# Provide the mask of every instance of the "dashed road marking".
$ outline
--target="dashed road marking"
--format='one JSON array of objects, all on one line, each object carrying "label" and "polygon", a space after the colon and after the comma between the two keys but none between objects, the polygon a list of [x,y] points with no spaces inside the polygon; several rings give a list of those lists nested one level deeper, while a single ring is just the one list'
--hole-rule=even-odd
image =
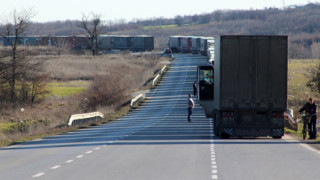
[{"label": "dashed road marking", "polygon": [[84,155],[79,155],[75,158],[79,158],[77,159],[84,157]]},{"label": "dashed road marking", "polygon": [[70,163],[74,161],[75,160],[69,160],[64,163]]},{"label": "dashed road marking", "polygon": [[94,151],[87,151],[86,154],[89,154],[93,152]]},{"label": "dashed road marking", "polygon": [[96,148],[94,149],[96,150],[100,150],[102,148],[98,147]]},{"label": "dashed road marking", "polygon": [[41,172],[43,173],[39,173],[31,177],[35,178],[39,177],[45,174],[46,173]]},{"label": "dashed road marking", "polygon": [[217,174],[217,170],[212,170],[212,174]]},{"label": "dashed road marking", "polygon": [[[210,128],[210,133],[211,141],[210,139],[211,145],[210,144],[211,156],[211,179],[218,179],[218,174],[217,176],[218,171],[217,169],[216,154],[214,148],[215,147],[214,143],[214,139],[215,135],[214,134],[213,129],[211,129]],[[210,123],[212,127],[213,128],[213,121],[210,121]]]},{"label": "dashed road marking", "polygon": [[218,179],[218,176],[216,175],[212,175],[212,179]]},{"label": "dashed road marking", "polygon": [[52,167],[49,169],[55,170],[53,169],[57,169],[61,167],[60,165],[57,165]]}]

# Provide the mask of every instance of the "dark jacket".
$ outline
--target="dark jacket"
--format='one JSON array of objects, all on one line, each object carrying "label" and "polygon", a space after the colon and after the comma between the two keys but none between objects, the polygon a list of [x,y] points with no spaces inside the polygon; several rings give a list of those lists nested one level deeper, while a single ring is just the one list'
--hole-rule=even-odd
[{"label": "dark jacket", "polygon": [[317,112],[317,105],[315,103],[311,104],[309,103],[307,103],[298,111],[301,112],[305,111],[307,113],[312,114],[316,114]]}]

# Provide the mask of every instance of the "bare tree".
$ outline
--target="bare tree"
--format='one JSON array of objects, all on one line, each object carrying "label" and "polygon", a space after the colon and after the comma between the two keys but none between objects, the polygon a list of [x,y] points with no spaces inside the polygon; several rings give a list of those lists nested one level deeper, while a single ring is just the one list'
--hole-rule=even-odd
[{"label": "bare tree", "polygon": [[6,76],[7,79],[10,86],[10,98],[11,102],[15,102],[16,100],[16,82],[19,77],[19,67],[21,70],[21,67],[23,63],[24,55],[18,51],[18,47],[21,40],[21,37],[30,23],[30,20],[33,15],[32,11],[33,10],[30,9],[26,10],[22,10],[18,12],[18,11],[14,10],[11,15],[11,16],[7,22],[2,28],[0,31],[0,36],[7,40],[10,46],[10,49],[11,53],[9,61],[6,65],[1,73],[5,72]]},{"label": "bare tree", "polygon": [[91,18],[89,16],[83,15],[83,17],[81,21],[78,26],[79,27],[85,30],[89,37],[90,44],[92,53],[93,56],[98,54],[99,46],[98,37],[103,31],[103,26],[101,18],[101,15],[93,14],[92,13]]}]

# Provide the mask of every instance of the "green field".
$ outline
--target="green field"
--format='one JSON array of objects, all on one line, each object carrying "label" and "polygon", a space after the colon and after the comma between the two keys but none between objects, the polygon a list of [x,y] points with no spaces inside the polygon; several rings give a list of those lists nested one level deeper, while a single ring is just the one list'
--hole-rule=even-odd
[{"label": "green field", "polygon": [[[316,68],[320,62],[320,60],[289,60],[288,69],[288,108],[293,109],[294,111],[294,119],[301,119],[300,114],[299,116],[298,110],[306,103],[308,98],[311,97],[315,98],[316,103],[320,106],[320,94],[317,92],[311,91],[311,90],[307,85],[308,82],[311,77],[311,73],[312,69]],[[289,133],[297,135],[302,137],[301,128],[302,130],[302,124],[299,124],[299,131],[297,132],[287,130],[287,133]],[[320,139],[319,135],[317,140],[320,141]],[[319,113],[318,115],[318,122],[319,120]],[[318,134],[319,134],[320,132],[318,130]]]},{"label": "green field", "polygon": [[174,24],[172,25],[166,25],[152,26],[145,26],[144,25],[143,30],[148,30],[161,29],[174,28],[178,27],[178,26]]},{"label": "green field", "polygon": [[86,90],[89,84],[89,82],[81,81],[72,81],[70,82],[52,82],[47,84],[47,90],[51,91],[50,92],[50,96],[55,96],[62,97],[79,94],[85,90]]}]

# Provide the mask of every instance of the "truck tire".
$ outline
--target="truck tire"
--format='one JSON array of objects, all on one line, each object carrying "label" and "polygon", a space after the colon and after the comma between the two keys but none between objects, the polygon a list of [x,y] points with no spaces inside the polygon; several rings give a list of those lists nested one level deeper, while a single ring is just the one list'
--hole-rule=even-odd
[{"label": "truck tire", "polygon": [[213,122],[214,126],[214,132],[215,136],[219,136],[219,131],[218,124],[217,120],[218,122],[217,115],[218,114],[214,113],[213,121],[215,122]]},{"label": "truck tire", "polygon": [[227,139],[230,138],[230,135],[224,132],[221,132],[221,136],[219,136],[223,139]]},{"label": "truck tire", "polygon": [[282,136],[275,136],[271,137],[274,139],[282,139]]}]

